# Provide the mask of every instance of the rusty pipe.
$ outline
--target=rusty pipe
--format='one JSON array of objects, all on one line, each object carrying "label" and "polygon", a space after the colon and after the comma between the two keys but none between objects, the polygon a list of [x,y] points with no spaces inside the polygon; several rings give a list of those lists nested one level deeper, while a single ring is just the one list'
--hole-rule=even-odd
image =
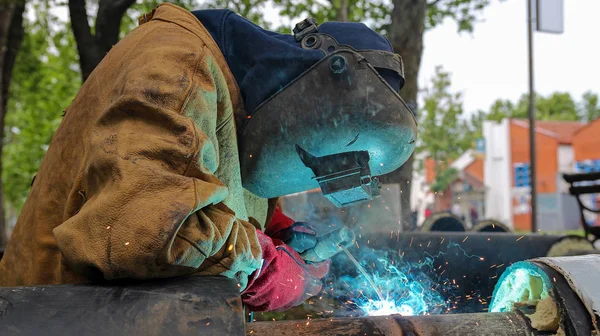
[{"label": "rusty pipe", "polygon": [[343,318],[266,322],[257,322],[246,324],[246,336],[276,335],[281,336],[308,336],[319,335],[324,336],[359,335],[414,336],[507,336],[531,336],[533,330],[520,313],[477,313],[471,314],[416,316],[409,317],[397,315],[383,316],[373,316],[353,318]]}]

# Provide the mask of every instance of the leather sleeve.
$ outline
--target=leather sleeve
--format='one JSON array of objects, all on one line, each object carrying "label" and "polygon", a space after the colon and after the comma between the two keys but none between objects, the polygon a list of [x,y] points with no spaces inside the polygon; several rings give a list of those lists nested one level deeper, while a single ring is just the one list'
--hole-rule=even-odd
[{"label": "leather sleeve", "polygon": [[[216,139],[219,129],[232,126],[234,116],[228,115],[226,95],[221,92],[228,89],[215,77],[218,73],[209,50],[197,39],[174,25],[158,21],[153,21],[135,30],[113,48],[121,55],[129,55],[127,60],[110,58],[110,53],[94,72],[100,72],[86,81],[76,100],[88,99],[89,104],[106,104],[106,110],[96,119],[85,148],[85,161],[79,171],[72,193],[72,199],[81,199],[81,204],[71,204],[73,214],[52,231],[66,263],[74,270],[89,276],[100,275],[105,279],[133,278],[138,279],[163,278],[189,274],[222,275],[239,280],[241,290],[245,288],[249,277],[261,264],[261,249],[254,226],[238,217],[225,201],[231,193],[229,187],[214,174],[223,162],[228,162],[226,156],[237,156],[237,148],[229,148],[230,152],[225,151]],[[110,85],[114,88],[108,97],[94,97],[94,85]],[[103,71],[110,75],[108,82],[98,81]]]}]

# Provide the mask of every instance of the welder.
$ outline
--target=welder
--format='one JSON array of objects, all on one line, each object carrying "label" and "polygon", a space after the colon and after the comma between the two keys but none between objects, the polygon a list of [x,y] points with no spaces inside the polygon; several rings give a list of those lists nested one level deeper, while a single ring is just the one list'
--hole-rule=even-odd
[{"label": "welder", "polygon": [[228,10],[206,10],[191,12],[171,4],[164,4],[140,18],[140,25],[113,47],[87,79],[67,110],[44,158],[0,264],[0,286],[22,286],[100,282],[124,279],[140,280],[186,276],[219,275],[236,279],[244,302],[252,311],[281,310],[298,304],[320,291],[331,257],[353,238],[338,231],[325,234],[309,224],[290,220],[275,206],[279,196],[319,188],[335,205],[344,206],[371,199],[379,190],[375,176],[399,168],[413,151],[416,133],[415,118],[397,93],[403,83],[402,63],[387,40],[360,23],[325,23],[320,26],[312,19],[303,20],[290,35],[266,31]]}]

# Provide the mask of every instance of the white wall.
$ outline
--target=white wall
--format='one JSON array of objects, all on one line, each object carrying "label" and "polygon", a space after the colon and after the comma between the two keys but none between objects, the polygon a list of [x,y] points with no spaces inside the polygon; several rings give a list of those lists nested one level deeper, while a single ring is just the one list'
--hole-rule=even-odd
[{"label": "white wall", "polygon": [[485,208],[485,218],[499,220],[511,228],[513,227],[512,215],[511,180],[511,165],[510,148],[509,119],[504,119],[499,123],[492,121],[484,121],[483,126],[483,135],[485,139],[484,182],[486,187]]},{"label": "white wall", "polygon": [[413,170],[413,175],[411,185],[411,209],[416,210],[418,214],[417,219],[417,225],[420,225],[424,221],[425,211],[428,206],[433,206],[434,200],[434,194],[429,192],[429,187],[426,183],[425,176],[425,169],[419,169],[419,162],[425,158],[427,154],[421,153],[417,155],[414,160],[415,164]]},{"label": "white wall", "polygon": [[[574,151],[572,145],[559,145],[558,152],[558,170],[560,174],[565,173],[573,173],[575,169]],[[563,193],[568,193],[569,184],[565,182],[561,175],[557,177],[558,181],[558,190]]]}]

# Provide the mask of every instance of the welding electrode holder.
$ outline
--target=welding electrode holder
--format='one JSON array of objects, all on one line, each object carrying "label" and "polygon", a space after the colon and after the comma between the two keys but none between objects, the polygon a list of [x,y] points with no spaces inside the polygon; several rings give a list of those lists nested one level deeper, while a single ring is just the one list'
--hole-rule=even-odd
[{"label": "welding electrode holder", "polygon": [[302,258],[306,261],[311,262],[319,262],[327,260],[342,251],[343,247],[348,247],[355,243],[356,238],[354,232],[346,227],[342,227],[342,228],[329,233],[319,238],[318,239],[316,244],[313,248],[306,251],[301,254]]}]

